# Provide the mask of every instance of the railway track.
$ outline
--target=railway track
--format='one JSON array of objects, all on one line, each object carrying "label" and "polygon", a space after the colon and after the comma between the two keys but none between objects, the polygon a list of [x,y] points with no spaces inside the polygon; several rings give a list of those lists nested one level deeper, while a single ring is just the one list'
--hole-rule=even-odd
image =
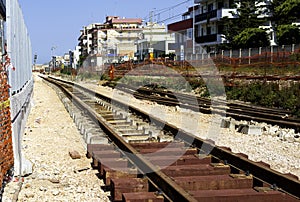
[{"label": "railway track", "polygon": [[87,157],[92,159],[92,166],[98,170],[106,185],[106,189],[110,190],[113,201],[215,201],[298,201],[300,184],[298,177],[282,174],[271,169],[267,164],[260,162],[252,162],[244,154],[234,154],[228,148],[216,147],[209,141],[205,141],[147,114],[135,108],[104,96],[70,82],[65,82],[57,79],[43,78],[56,85],[62,91],[60,95],[67,109],[77,124],[87,143]]},{"label": "railway track", "polygon": [[297,132],[300,132],[300,119],[294,117],[289,111],[280,109],[268,108],[246,104],[238,103],[233,101],[229,102],[220,100],[215,100],[213,105],[213,107],[211,103],[212,101],[208,99],[182,93],[176,92],[176,94],[170,91],[166,90],[156,89],[152,87],[144,87],[137,89],[131,86],[123,84],[117,84],[117,89],[134,95],[137,99],[141,99],[156,102],[159,104],[170,106],[178,106],[198,112],[209,114],[216,113],[224,114],[228,117],[231,117],[237,120],[264,122],[273,125],[277,125],[283,128],[289,128],[293,129]]}]

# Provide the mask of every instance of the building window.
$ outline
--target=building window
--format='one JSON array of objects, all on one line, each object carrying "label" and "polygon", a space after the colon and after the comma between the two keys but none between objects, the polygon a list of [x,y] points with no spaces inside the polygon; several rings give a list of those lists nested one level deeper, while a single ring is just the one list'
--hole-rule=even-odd
[{"label": "building window", "polygon": [[234,0],[229,0],[229,7],[232,8],[236,5],[235,4]]},{"label": "building window", "polygon": [[224,32],[224,25],[218,25],[218,29],[217,33],[219,34],[223,34]]},{"label": "building window", "polygon": [[210,35],[211,33],[211,27],[207,27],[207,35]]},{"label": "building window", "polygon": [[196,38],[197,37],[199,36],[199,25],[195,25],[195,34],[194,32]]},{"label": "building window", "polygon": [[222,9],[224,6],[224,2],[218,2],[218,9]]},{"label": "building window", "polygon": [[208,12],[213,10],[213,3],[209,4],[208,5]]},{"label": "building window", "polygon": [[192,29],[188,29],[187,32],[187,37],[188,39],[192,39]]}]

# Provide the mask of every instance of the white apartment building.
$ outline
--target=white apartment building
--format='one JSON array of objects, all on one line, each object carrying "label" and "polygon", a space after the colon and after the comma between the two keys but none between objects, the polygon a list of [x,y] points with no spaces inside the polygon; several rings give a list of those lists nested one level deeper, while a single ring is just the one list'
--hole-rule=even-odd
[{"label": "white apartment building", "polygon": [[78,46],[76,46],[74,50],[72,52],[73,55],[71,63],[72,68],[76,69],[78,66],[78,65],[80,58],[80,47]]},{"label": "white apartment building", "polygon": [[167,30],[167,26],[163,24],[159,24],[155,22],[149,22],[142,26],[142,32],[138,39],[136,43],[137,47],[136,57],[138,60],[142,60],[146,58],[148,58],[150,53],[153,53],[154,58],[160,57],[161,56],[165,54],[175,53],[175,51],[171,46],[170,44],[174,44],[175,42],[175,37],[174,33],[168,33]]},{"label": "white apartment building", "polygon": [[[193,22],[194,22],[193,18],[195,14],[194,14],[198,9],[199,5],[195,5],[197,6],[190,7],[187,12],[185,12],[182,16],[182,20],[177,22],[172,23],[168,25],[168,32],[173,33],[175,36],[175,42],[173,46],[173,47],[175,51],[177,61],[178,60],[184,60],[188,58],[191,58],[191,56],[196,49],[200,49],[200,47],[196,45],[193,41],[195,34],[194,36],[193,29]],[[196,51],[199,52],[199,50]]]},{"label": "white apartment building", "polygon": [[[222,18],[226,17],[231,18],[236,18],[237,16],[232,15],[232,12],[235,13],[237,9],[233,7],[236,4],[234,0],[195,0],[194,3],[200,5],[195,12],[195,21],[194,25],[196,38],[195,36],[196,43],[202,46],[208,52],[215,52],[215,45],[224,43],[228,42],[226,41],[222,32],[224,28],[221,22],[220,22]],[[272,26],[271,21],[267,21],[264,25],[260,26],[260,28],[265,29],[269,36],[271,45],[276,45],[275,40],[273,25]],[[272,0],[265,0],[264,2],[258,3],[258,6],[265,5],[269,4]],[[268,14],[265,13],[257,17],[262,18],[269,18]]]},{"label": "white apartment building", "polygon": [[223,43],[226,43],[225,39],[222,33],[224,27],[220,22],[221,19],[225,17],[232,18],[236,18],[230,13],[237,11],[234,7],[234,0],[221,0],[223,1],[215,0],[195,0],[195,4],[199,4],[195,13],[194,27],[195,31],[195,42],[208,50],[205,51],[209,52],[214,51],[215,45]]}]

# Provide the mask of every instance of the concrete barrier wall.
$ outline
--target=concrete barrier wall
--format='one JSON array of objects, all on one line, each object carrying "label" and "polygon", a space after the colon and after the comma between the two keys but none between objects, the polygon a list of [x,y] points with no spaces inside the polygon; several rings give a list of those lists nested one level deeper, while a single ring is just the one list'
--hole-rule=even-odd
[{"label": "concrete barrier wall", "polygon": [[12,135],[13,133],[12,140],[13,144],[14,162],[14,175],[17,176],[21,175],[22,176],[28,174],[32,172],[32,167],[31,163],[27,160],[25,158],[22,154],[22,137],[23,137],[27,119],[31,108],[31,100],[33,89],[33,80],[30,80],[22,89],[22,91],[17,94],[13,95],[11,98],[11,114],[13,118],[12,121]]}]

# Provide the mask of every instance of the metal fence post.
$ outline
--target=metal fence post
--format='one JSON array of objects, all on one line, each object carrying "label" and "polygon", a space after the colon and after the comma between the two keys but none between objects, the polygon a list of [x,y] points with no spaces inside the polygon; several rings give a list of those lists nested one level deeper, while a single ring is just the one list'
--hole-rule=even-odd
[{"label": "metal fence post", "polygon": [[230,64],[232,64],[231,57],[232,59],[232,50],[231,48],[229,52]]},{"label": "metal fence post", "polygon": [[271,64],[273,61],[273,53],[274,49],[273,51],[273,46],[271,46]]},{"label": "metal fence post", "polygon": [[259,47],[259,55],[263,54],[262,53],[262,47]]},{"label": "metal fence post", "polygon": [[248,56],[249,56],[248,64],[251,64],[251,50],[253,49],[249,48],[249,52]]},{"label": "metal fence post", "polygon": [[295,49],[295,44],[292,44],[292,48],[291,52],[294,53]]},{"label": "metal fence post", "polygon": [[240,47],[239,52],[239,64],[241,64],[241,63],[242,59],[241,61],[242,55],[242,49]]}]

